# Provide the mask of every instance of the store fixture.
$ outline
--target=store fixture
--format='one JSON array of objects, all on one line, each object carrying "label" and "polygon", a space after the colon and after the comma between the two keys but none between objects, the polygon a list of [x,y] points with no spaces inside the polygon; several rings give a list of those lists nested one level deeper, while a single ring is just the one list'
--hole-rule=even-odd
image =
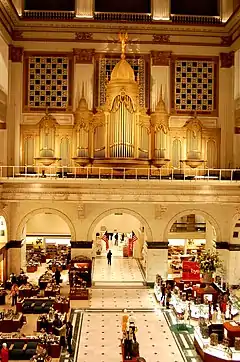
[{"label": "store fixture", "polygon": [[70,299],[88,299],[89,295],[89,293],[87,287],[91,287],[91,279],[92,265],[92,261],[91,259],[84,256],[77,256],[71,260],[71,265],[69,273],[70,293],[69,295]]}]

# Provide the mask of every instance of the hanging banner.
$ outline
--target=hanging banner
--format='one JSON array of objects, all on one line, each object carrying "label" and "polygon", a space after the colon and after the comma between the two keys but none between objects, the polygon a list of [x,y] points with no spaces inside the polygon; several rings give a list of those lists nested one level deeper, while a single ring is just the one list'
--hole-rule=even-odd
[{"label": "hanging banner", "polygon": [[128,244],[128,256],[131,257],[133,256],[133,239],[130,239],[129,237]]},{"label": "hanging banner", "polygon": [[199,266],[197,262],[187,261],[183,261],[182,263],[183,267],[182,274],[182,280],[185,281],[200,281],[200,271]]}]

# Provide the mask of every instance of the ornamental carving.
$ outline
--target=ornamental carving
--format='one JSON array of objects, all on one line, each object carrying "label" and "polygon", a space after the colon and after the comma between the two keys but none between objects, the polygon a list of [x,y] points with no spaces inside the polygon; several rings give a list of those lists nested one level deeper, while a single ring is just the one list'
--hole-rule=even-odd
[{"label": "ornamental carving", "polygon": [[153,35],[152,39],[154,43],[162,44],[165,43],[170,43],[170,35],[165,35],[153,34]]},{"label": "ornamental carving", "polygon": [[23,47],[16,47],[12,45],[10,45],[9,48],[9,60],[11,60],[13,62],[22,62],[24,49]]},{"label": "ornamental carving", "polygon": [[230,67],[234,66],[234,51],[232,51],[228,53],[220,53],[220,60],[221,68],[232,68]]},{"label": "ornamental carving", "polygon": [[166,212],[167,211],[167,207],[161,206],[163,205],[155,205],[155,219],[159,219],[158,220],[162,219],[163,216]]},{"label": "ornamental carving", "polygon": [[232,36],[222,36],[221,39],[221,45],[226,46],[230,46],[232,43]]},{"label": "ornamental carving", "polygon": [[75,58],[75,63],[78,64],[92,64],[93,60],[93,58],[95,51],[94,49],[75,49],[77,48],[73,49],[73,53]]},{"label": "ornamental carving", "polygon": [[151,53],[152,61],[152,65],[155,66],[169,66],[170,61],[172,52],[168,51],[152,51]]},{"label": "ornamental carving", "polygon": [[13,40],[17,41],[18,40],[22,40],[23,38],[23,33],[22,31],[14,30],[12,36]]},{"label": "ornamental carving", "polygon": [[75,35],[75,40],[82,41],[88,41],[93,39],[93,34],[90,32],[76,32]]},{"label": "ornamental carving", "polygon": [[77,210],[78,214],[78,219],[84,219],[85,217],[85,205],[82,203],[81,202],[78,206]]}]

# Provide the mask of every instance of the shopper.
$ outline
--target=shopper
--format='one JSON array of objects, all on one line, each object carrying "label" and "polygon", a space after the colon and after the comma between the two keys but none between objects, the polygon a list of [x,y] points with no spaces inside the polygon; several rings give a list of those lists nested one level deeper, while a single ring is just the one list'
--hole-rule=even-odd
[{"label": "shopper", "polygon": [[52,323],[53,334],[59,336],[59,330],[62,326],[62,322],[61,321],[59,318],[58,314],[55,314],[53,324]]},{"label": "shopper", "polygon": [[60,268],[56,267],[55,276],[56,284],[59,285],[60,283],[61,278],[61,274],[59,269]]},{"label": "shopper", "polygon": [[12,306],[15,306],[17,303],[17,298],[19,293],[19,289],[17,284],[15,283],[14,283],[11,288],[11,290],[10,294],[12,298]]},{"label": "shopper", "polygon": [[166,290],[166,286],[164,283],[161,288],[161,292],[162,292],[160,303],[161,301],[163,306],[165,305],[165,300]]},{"label": "shopper", "polygon": [[110,249],[107,254],[108,264],[109,265],[111,265],[112,253]]},{"label": "shopper", "polygon": [[60,346],[64,349],[66,345],[66,325],[65,323],[57,330],[59,331],[60,341]]},{"label": "shopper", "polygon": [[9,352],[7,346],[7,345],[8,344],[4,343],[3,342],[2,347],[0,354],[1,362],[8,362],[9,360]]},{"label": "shopper", "polygon": [[70,321],[68,321],[66,325],[66,333],[67,345],[67,349],[70,355],[72,352],[72,339],[73,327]]}]

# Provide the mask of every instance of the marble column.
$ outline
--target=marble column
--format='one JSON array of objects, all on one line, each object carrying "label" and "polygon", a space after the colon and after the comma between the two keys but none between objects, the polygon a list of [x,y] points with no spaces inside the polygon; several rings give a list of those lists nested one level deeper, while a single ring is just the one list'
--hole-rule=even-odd
[{"label": "marble column", "polygon": [[221,143],[220,168],[233,168],[234,166],[233,148],[234,138],[234,127],[235,125],[234,116],[234,68],[233,67],[234,63],[234,52],[228,53],[220,53],[220,61],[219,84],[219,121],[221,129]]},{"label": "marble column", "polygon": [[21,265],[21,247],[22,241],[20,240],[11,240],[6,244],[7,256],[7,276],[8,278],[11,273],[19,274],[20,273]]},{"label": "marble column", "polygon": [[76,109],[79,101],[83,94],[87,102],[90,111],[93,107],[93,96],[94,74],[94,64],[93,66],[94,49],[79,49],[75,48],[74,51],[74,108]]},{"label": "marble column", "polygon": [[221,276],[222,277],[224,282],[229,282],[229,243],[227,242],[216,242],[216,249],[223,264],[223,272]]},{"label": "marble column", "polygon": [[152,14],[153,20],[157,21],[168,20],[170,19],[170,0],[152,0]]},{"label": "marble column", "polygon": [[20,127],[22,111],[22,93],[23,85],[22,87],[23,71],[23,48],[10,45],[9,50],[9,94],[7,108],[7,118],[6,122],[7,126],[7,159],[8,165],[20,165]]},{"label": "marble column", "polygon": [[92,258],[92,251],[93,241],[71,241],[71,258],[73,258],[77,256],[85,256],[89,258]]},{"label": "marble column", "polygon": [[168,242],[159,241],[156,241],[152,242],[146,242],[147,246],[146,265],[146,280],[148,284],[151,284],[155,282],[156,276],[158,273],[164,279],[168,279]]},{"label": "marble column", "polygon": [[81,18],[93,18],[94,12],[94,4],[93,0],[75,0],[75,9],[76,17]]},{"label": "marble column", "polygon": [[221,0],[220,5],[220,10],[222,22],[227,22],[228,18],[229,19],[233,12],[234,0]]},{"label": "marble column", "polygon": [[240,157],[239,153],[240,141],[240,50],[239,50],[235,52],[234,57],[234,92],[235,110],[235,114],[234,145],[234,167],[239,169],[240,165]]}]

